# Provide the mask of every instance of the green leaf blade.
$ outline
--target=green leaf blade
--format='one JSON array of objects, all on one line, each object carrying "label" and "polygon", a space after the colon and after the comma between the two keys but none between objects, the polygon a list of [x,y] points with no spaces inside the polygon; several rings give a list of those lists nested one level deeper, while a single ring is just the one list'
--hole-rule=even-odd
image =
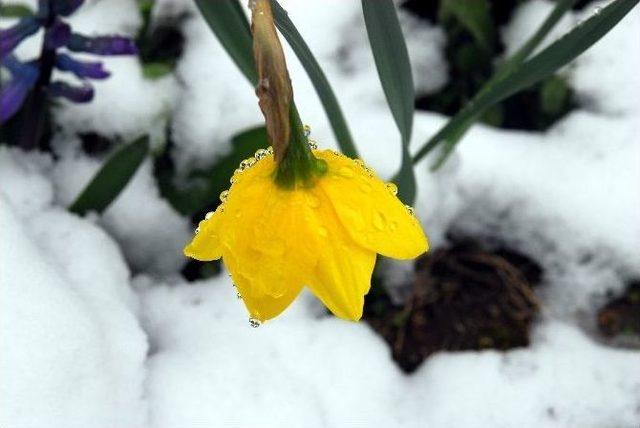
[{"label": "green leaf blade", "polygon": [[367,31],[380,80],[391,111],[402,137],[404,145],[408,145],[410,140],[413,122],[415,97],[413,80],[408,52],[393,2],[392,0],[362,0],[362,7]]},{"label": "green leaf blade", "polygon": [[408,149],[411,137],[415,104],[415,94],[411,66],[407,49],[393,1],[389,0],[361,0],[366,28],[379,77],[391,112],[402,138],[402,161],[399,172],[394,179],[398,185],[400,198],[407,204],[413,204],[416,192],[415,175]]},{"label": "green leaf blade", "polygon": [[195,0],[197,5],[205,20],[221,44],[234,61],[241,71],[255,87],[259,81],[253,56],[252,39],[251,33],[247,19],[240,5],[237,0]]},{"label": "green leaf blade", "polygon": [[84,216],[87,212],[94,211],[101,214],[113,202],[127,185],[145,159],[149,151],[149,142],[147,137],[145,136],[117,150],[106,162],[76,199],[69,207],[69,211]]},{"label": "green leaf blade", "polygon": [[597,42],[633,9],[640,0],[614,0],[595,14],[577,26],[543,50],[529,59],[513,66],[506,72],[500,73],[498,79],[492,79],[478,93],[471,102],[460,111],[423,146],[413,158],[414,163],[419,161],[442,141],[447,142],[443,151],[444,156],[439,159],[435,167],[440,166],[473,122],[487,109],[521,90],[526,88],[551,75],[571,62]]},{"label": "green leaf blade", "polygon": [[21,18],[34,15],[34,11],[26,5],[18,3],[2,3],[0,6],[0,17],[11,18]]}]

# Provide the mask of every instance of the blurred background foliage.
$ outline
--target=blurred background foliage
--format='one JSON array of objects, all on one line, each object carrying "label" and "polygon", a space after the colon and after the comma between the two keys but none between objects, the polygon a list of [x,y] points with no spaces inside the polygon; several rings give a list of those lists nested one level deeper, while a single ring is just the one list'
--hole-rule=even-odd
[{"label": "blurred background foliage", "polygon": [[[451,116],[457,113],[478,91],[491,77],[504,54],[505,48],[500,39],[499,32],[500,27],[508,23],[516,7],[525,0],[508,0],[491,2],[483,0],[470,0],[463,2],[448,0],[408,0],[402,3],[402,7],[419,17],[431,23],[440,24],[446,35],[446,46],[445,53],[449,68],[449,77],[448,84],[435,94],[417,94],[416,109],[434,111]],[[574,93],[566,79],[559,75],[554,75],[492,107],[480,117],[480,121],[489,125],[508,129],[545,130],[569,112],[575,105]],[[582,9],[589,2],[579,1],[574,4],[573,9]]]}]

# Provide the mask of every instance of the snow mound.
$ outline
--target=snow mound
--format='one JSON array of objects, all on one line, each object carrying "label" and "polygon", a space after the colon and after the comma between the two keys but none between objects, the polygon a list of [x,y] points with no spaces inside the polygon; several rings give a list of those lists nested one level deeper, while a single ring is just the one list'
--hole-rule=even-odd
[{"label": "snow mound", "polygon": [[144,324],[153,346],[147,394],[150,400],[151,428],[195,427],[203,425],[279,427],[284,426],[343,426],[436,427],[459,426],[503,427],[576,426],[592,427],[611,426],[631,427],[637,419],[640,366],[640,355],[636,352],[614,350],[594,344],[573,327],[556,322],[540,325],[531,348],[502,353],[494,352],[441,353],[427,360],[417,373],[408,377],[401,374],[390,358],[387,345],[364,324],[350,324],[332,318],[314,316],[305,295],[281,317],[255,330],[248,325],[246,311],[239,302],[234,304],[235,292],[229,279],[225,276],[196,284],[157,287],[144,278],[137,278],[145,309]]},{"label": "snow mound", "polygon": [[0,195],[0,229],[3,233],[0,248],[0,346],[3,350],[0,354],[0,426],[20,428],[44,428],[57,427],[80,428],[145,427],[146,415],[142,394],[146,339],[136,320],[137,298],[128,287],[128,271],[116,246],[106,234],[96,227],[58,209],[47,209],[22,219],[6,200],[6,196]]}]

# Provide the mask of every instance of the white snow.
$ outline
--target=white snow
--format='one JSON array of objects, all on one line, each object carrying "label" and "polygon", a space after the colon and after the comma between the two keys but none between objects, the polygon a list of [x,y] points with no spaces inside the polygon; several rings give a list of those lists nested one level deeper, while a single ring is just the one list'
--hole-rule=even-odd
[{"label": "white snow", "polygon": [[[123,192],[118,196],[101,216],[99,221],[113,236],[120,244],[123,252],[133,269],[159,275],[176,274],[186,261],[181,251],[192,232],[189,221],[174,210],[167,201],[159,197],[159,191],[153,175],[151,161],[147,160],[141,166]],[[64,206],[69,206],[87,185],[104,161],[92,159],[77,151],[64,154],[54,167],[51,176],[56,189],[58,200]],[[72,138],[65,138],[55,142],[55,146],[65,146],[76,147],[79,143]]]},{"label": "white snow", "polygon": [[[0,148],[0,426],[15,428],[153,428],[322,426],[455,427],[637,427],[640,420],[640,352],[602,346],[593,330],[594,311],[609,291],[620,291],[628,279],[640,277],[640,108],[636,73],[640,62],[640,8],[565,71],[579,97],[580,107],[545,133],[506,131],[475,125],[443,169],[429,173],[430,158],[417,165],[419,192],[416,208],[434,247],[444,244],[447,230],[506,245],[534,257],[545,269],[544,284],[538,288],[544,307],[529,347],[507,352],[442,352],[427,359],[414,375],[403,375],[391,360],[388,345],[364,323],[347,323],[328,316],[312,295],[302,295],[283,316],[253,330],[226,274],[188,285],[176,275],[184,260],[180,250],[191,234],[189,222],[161,199],[147,160],[127,188],[103,215],[74,216],[64,211],[104,161],[81,153],[75,133],[92,130],[124,142],[147,131],[159,136],[168,124],[175,142],[174,158],[181,173],[210,164],[227,151],[230,136],[263,120],[252,90],[187,0],[161,0],[154,19],[191,14],[181,25],[187,44],[174,76],[152,82],[143,80],[136,58],[107,59],[113,77],[96,85],[96,99],[90,106],[63,105],[55,110],[57,129],[53,145],[57,157]],[[324,69],[340,101],[363,158],[384,177],[393,177],[400,160],[398,132],[387,108],[367,43],[359,2],[338,0],[296,1],[282,2]],[[448,80],[442,29],[401,14],[418,89],[425,92],[437,91]],[[134,34],[141,22],[134,0],[88,1],[72,23],[86,32]],[[294,54],[286,49],[298,107],[322,147],[336,147],[334,137],[314,90]],[[522,4],[501,34],[509,52],[518,47],[552,8],[552,1],[532,0]],[[416,115],[412,149],[417,150],[447,119],[424,111]],[[552,41],[594,10],[595,4],[566,18],[546,42]],[[410,273],[410,265],[391,265],[385,277],[398,284]],[[21,56],[37,53],[37,43],[30,41],[19,51]]]},{"label": "white snow", "polygon": [[557,322],[549,322],[536,328],[534,344],[531,348],[503,353],[492,351],[437,354],[426,361],[416,373],[410,376],[403,375],[390,359],[387,345],[364,324],[344,323],[328,316],[320,317],[308,312],[306,295],[282,316],[257,330],[248,327],[246,311],[235,301],[235,292],[228,278],[224,275],[217,279],[190,285],[156,286],[139,277],[146,312],[145,328],[150,334],[154,352],[150,360],[149,402],[152,428],[210,426],[329,426],[452,427],[456,426],[501,427],[522,426],[597,427],[608,426],[633,427],[637,417],[637,396],[640,391],[640,356],[638,352],[617,350],[597,345],[572,326]]},{"label": "white snow", "polygon": [[[100,229],[57,208],[49,206],[23,217],[13,205],[17,200],[3,191],[0,195],[0,229],[3,235],[0,250],[0,346],[2,350],[0,356],[0,426],[21,428],[56,427],[105,427],[123,426],[135,428],[146,426],[146,409],[142,398],[146,339],[136,319],[138,309],[137,298],[129,286],[128,270],[114,242]],[[32,197],[43,205],[49,204],[33,192]],[[17,176],[15,182],[29,181],[28,177]]]}]

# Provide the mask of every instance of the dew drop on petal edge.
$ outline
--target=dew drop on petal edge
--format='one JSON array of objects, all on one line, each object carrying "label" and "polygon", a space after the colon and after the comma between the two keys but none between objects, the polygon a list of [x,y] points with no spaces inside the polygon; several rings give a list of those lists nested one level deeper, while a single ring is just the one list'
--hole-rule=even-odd
[{"label": "dew drop on petal edge", "polygon": [[269,151],[265,149],[260,149],[255,152],[254,156],[256,160],[259,160],[269,155]]},{"label": "dew drop on petal edge", "polygon": [[261,324],[262,323],[258,320],[253,318],[249,318],[249,323],[252,328],[258,328]]}]

